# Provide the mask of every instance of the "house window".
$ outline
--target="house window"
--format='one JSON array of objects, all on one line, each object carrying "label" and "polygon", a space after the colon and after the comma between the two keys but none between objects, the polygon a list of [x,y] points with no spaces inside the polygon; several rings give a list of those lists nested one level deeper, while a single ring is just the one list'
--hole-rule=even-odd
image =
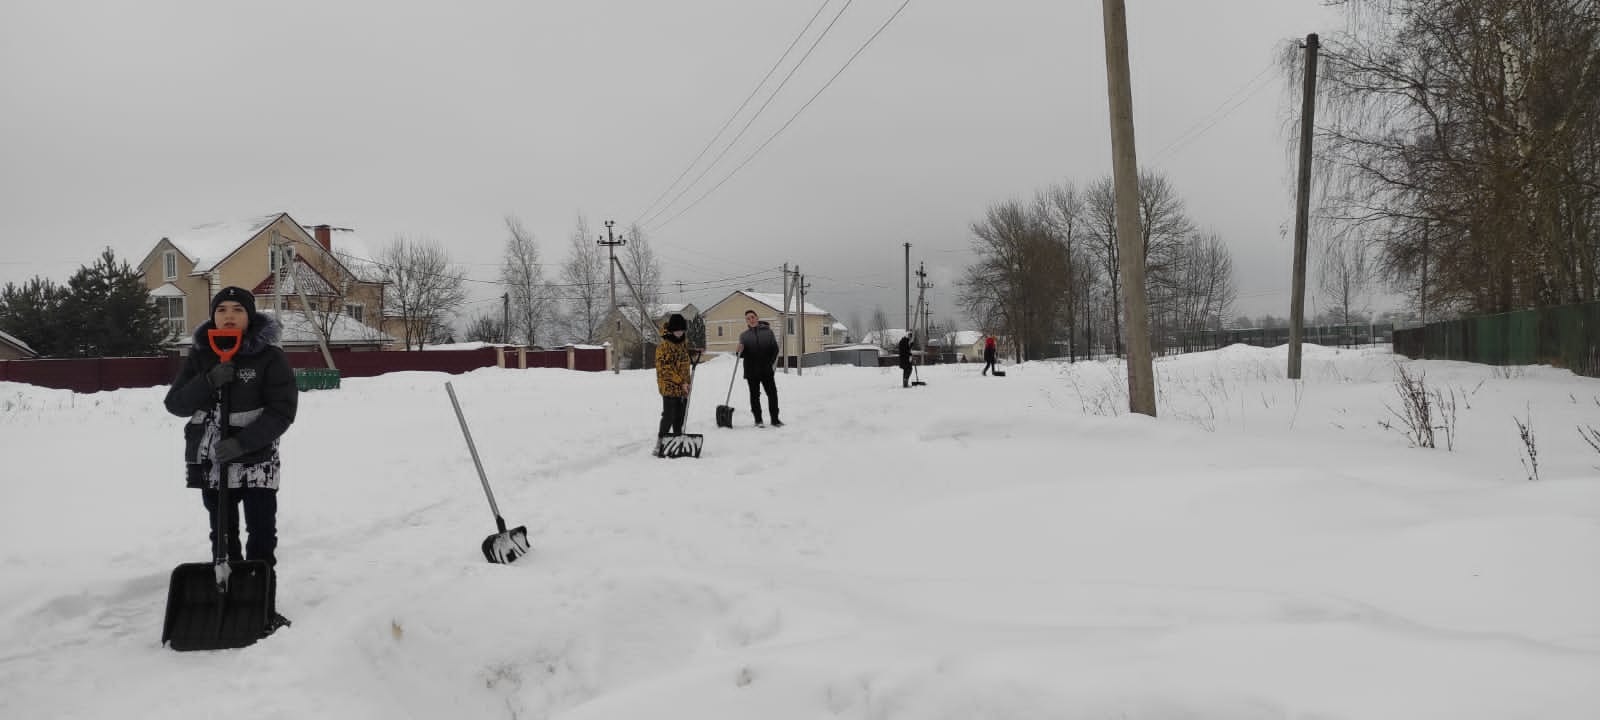
[{"label": "house window", "polygon": [[827,325],[823,325],[822,330],[822,335],[825,337],[829,336],[830,334],[831,327]]},{"label": "house window", "polygon": [[156,299],[157,307],[165,323],[168,327],[168,337],[175,339],[181,339],[185,333],[187,324],[184,309],[184,297],[160,297]]},{"label": "house window", "polygon": [[717,328],[717,333],[718,337],[722,337],[724,333],[724,329],[720,324]]},{"label": "house window", "polygon": [[281,246],[269,246],[269,270],[274,273],[278,272],[281,267],[287,265],[293,260],[294,254],[294,250],[292,246],[286,245]]},{"label": "house window", "polygon": [[361,304],[346,304],[344,307],[344,314],[357,322],[364,322],[364,306]]},{"label": "house window", "polygon": [[169,281],[177,279],[177,263],[176,252],[172,251],[168,251],[163,254],[164,272],[165,279]]},{"label": "house window", "polygon": [[795,318],[786,318],[786,333],[789,335],[795,335]]}]

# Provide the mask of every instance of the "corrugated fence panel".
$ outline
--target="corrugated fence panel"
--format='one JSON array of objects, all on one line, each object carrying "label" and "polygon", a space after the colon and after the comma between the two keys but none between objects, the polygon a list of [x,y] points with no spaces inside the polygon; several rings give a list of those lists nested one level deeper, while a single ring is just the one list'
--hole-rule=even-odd
[{"label": "corrugated fence panel", "polygon": [[1529,310],[1467,319],[1431,323],[1424,327],[1394,331],[1395,353],[1414,358],[1458,360],[1497,365],[1545,364],[1568,369],[1581,376],[1600,377],[1600,301],[1581,304]]}]

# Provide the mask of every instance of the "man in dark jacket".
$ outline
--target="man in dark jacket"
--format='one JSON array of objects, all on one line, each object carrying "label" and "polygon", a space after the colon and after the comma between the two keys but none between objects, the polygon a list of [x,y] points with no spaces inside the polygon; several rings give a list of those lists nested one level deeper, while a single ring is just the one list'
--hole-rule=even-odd
[{"label": "man in dark jacket", "polygon": [[988,375],[990,371],[995,370],[997,358],[996,341],[993,336],[987,336],[985,340],[984,355],[985,366],[981,375]]},{"label": "man in dark jacket", "polygon": [[912,371],[912,358],[913,334],[908,331],[901,339],[898,344],[898,351],[899,365],[902,370],[903,378],[903,387],[909,388]]},{"label": "man in dark jacket", "polygon": [[[165,398],[165,406],[172,414],[189,419],[184,427],[187,486],[200,489],[202,500],[210,518],[212,543],[217,542],[216,515],[220,482],[228,482],[230,507],[224,509],[230,517],[225,545],[230,560],[263,560],[275,566],[277,492],[279,485],[279,438],[295,420],[298,392],[293,372],[283,351],[275,345],[281,328],[275,319],[256,313],[254,295],[240,287],[226,287],[211,302],[212,319],[196,329],[191,350]],[[238,352],[225,364],[210,346],[208,331],[214,328],[242,330]],[[241,553],[238,517],[238,502],[243,504],[248,540]],[[229,418],[220,418],[221,393],[228,392]]]},{"label": "man in dark jacket", "polygon": [[779,407],[775,381],[775,366],[779,353],[779,346],[768,322],[759,320],[756,311],[752,309],[745,312],[747,328],[739,337],[736,352],[743,360],[745,377],[749,389],[750,403],[756,427],[763,427],[763,416],[760,401],[761,389],[765,390],[773,426],[780,428],[783,424],[779,417]]}]

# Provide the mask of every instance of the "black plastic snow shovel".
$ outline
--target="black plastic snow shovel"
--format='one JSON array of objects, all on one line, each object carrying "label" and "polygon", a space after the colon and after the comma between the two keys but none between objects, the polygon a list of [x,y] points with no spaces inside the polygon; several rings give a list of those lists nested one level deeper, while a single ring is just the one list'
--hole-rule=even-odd
[{"label": "black plastic snow shovel", "polygon": [[725,403],[716,407],[716,423],[717,427],[733,428],[733,421],[734,409],[731,405],[731,393],[733,385],[738,373],[739,365],[738,357],[736,355]]},{"label": "black plastic snow shovel", "polygon": [[913,379],[911,383],[912,387],[927,386],[926,382],[920,380],[920,375],[917,364],[913,362]]},{"label": "black plastic snow shovel", "polygon": [[508,530],[505,522],[499,511],[468,427],[451,383],[447,381],[446,388],[497,524],[497,532],[486,537],[481,546],[484,557],[489,563],[508,564],[531,551],[531,546],[528,540],[526,526],[521,526]]},{"label": "black plastic snow shovel", "polygon": [[[700,457],[703,445],[703,434],[698,434],[680,433],[680,434],[661,436],[658,440],[658,445],[656,455],[663,458]],[[698,351],[691,363],[690,397],[685,397],[684,418],[684,426],[686,429],[689,415],[688,410],[689,402],[692,395],[693,379],[698,363]]]},{"label": "black plastic snow shovel", "polygon": [[[172,649],[180,651],[228,649],[248,646],[265,636],[274,613],[275,591],[275,570],[264,560],[229,561],[227,552],[228,520],[233,513],[233,502],[229,495],[228,465],[224,464],[219,470],[218,495],[212,562],[188,563],[180,565],[172,572],[161,641]],[[211,329],[207,339],[222,362],[229,362],[238,350],[242,333],[236,329]],[[219,426],[224,438],[230,433],[230,406],[228,385],[218,390]],[[232,346],[224,350],[218,346],[218,338],[231,338]]]}]

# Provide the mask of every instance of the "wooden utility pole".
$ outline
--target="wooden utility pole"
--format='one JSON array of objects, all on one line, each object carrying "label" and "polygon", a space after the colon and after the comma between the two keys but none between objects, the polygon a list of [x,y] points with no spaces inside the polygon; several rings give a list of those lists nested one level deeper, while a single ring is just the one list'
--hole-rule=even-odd
[{"label": "wooden utility pole", "polygon": [[1306,55],[1300,135],[1298,180],[1294,246],[1287,375],[1288,379],[1300,379],[1302,375],[1302,344],[1309,205],[1317,56],[1319,42],[1316,33],[1307,34],[1305,45]]},{"label": "wooden utility pole", "polygon": [[[616,247],[625,244],[625,239],[614,237],[613,232],[614,220],[607,220],[603,223],[607,229],[606,237],[598,241],[598,245],[607,246],[610,271],[610,310],[614,319],[614,327],[611,336],[613,343],[621,334],[621,318],[618,308],[616,297],[616,259],[614,253]],[[614,374],[620,373],[620,356],[615,347],[611,349],[612,369]]]},{"label": "wooden utility pole", "polygon": [[1128,337],[1127,369],[1130,411],[1155,417],[1156,410],[1145,284],[1145,260],[1140,233],[1138,169],[1136,153],[1126,23],[1126,8],[1123,0],[1102,0],[1116,206],[1116,229],[1124,299],[1125,327]]},{"label": "wooden utility pole", "polygon": [[509,292],[502,294],[503,308],[503,313],[501,333],[501,342],[504,344],[509,344]]}]

